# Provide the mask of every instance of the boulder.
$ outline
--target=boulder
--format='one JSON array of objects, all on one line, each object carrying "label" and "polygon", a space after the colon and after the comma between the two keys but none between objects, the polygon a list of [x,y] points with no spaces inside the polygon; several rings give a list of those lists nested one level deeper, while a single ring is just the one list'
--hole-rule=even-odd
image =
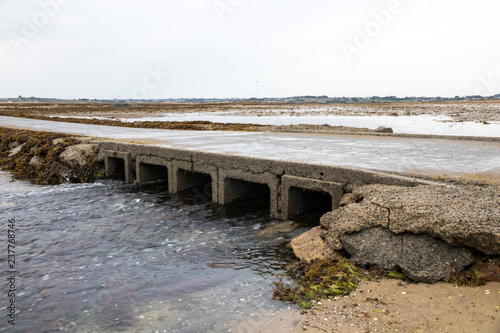
[{"label": "boulder", "polygon": [[25,145],[24,142],[23,144],[15,146],[16,147],[12,149],[9,154],[8,157],[12,157],[18,154]]},{"label": "boulder", "polygon": [[55,145],[62,144],[66,138],[64,137],[60,138],[53,139],[52,144]]},{"label": "boulder", "polygon": [[85,162],[87,156],[94,154],[94,148],[99,146],[96,144],[77,144],[79,145],[70,146],[65,149],[60,155],[61,160],[68,165],[72,167],[77,166],[84,166]]},{"label": "boulder", "polygon": [[279,237],[279,236],[290,233],[295,230],[299,228],[301,226],[297,223],[292,221],[285,221],[273,225],[267,226],[267,227],[263,229],[258,231],[258,235],[262,237],[271,238]]},{"label": "boulder", "polygon": [[303,261],[309,262],[314,259],[322,259],[334,256],[333,250],[328,245],[322,237],[324,229],[320,227],[316,227],[308,231],[295,238],[291,241],[291,245],[294,253],[296,257]]},{"label": "boulder", "polygon": [[388,127],[381,126],[377,128],[376,127],[375,132],[380,133],[393,133],[393,129]]},{"label": "boulder", "polygon": [[341,235],[341,241],[345,249],[351,256],[351,260],[360,266],[376,265],[387,270],[394,270],[400,267],[407,277],[415,281],[431,283],[444,279],[472,264],[474,260],[470,250],[465,247],[456,247],[449,245],[443,241],[427,235],[417,235],[409,233],[395,234],[384,228],[372,228],[357,233]]},{"label": "boulder", "polygon": [[34,156],[30,161],[29,164],[30,166],[37,167],[41,165],[45,162],[45,159],[42,157],[38,156]]},{"label": "boulder", "polygon": [[368,185],[353,189],[353,193],[364,199],[358,203],[352,203],[324,215],[321,219],[321,224],[327,231],[325,238],[330,246],[337,250],[343,249],[340,236],[378,227],[385,228],[396,234],[406,233],[425,234],[444,241],[450,245],[470,247],[489,255],[500,255],[500,186],[479,187],[475,186],[434,186],[422,185],[410,188],[406,187],[379,185]]},{"label": "boulder", "polygon": [[59,138],[53,139],[52,144],[55,145],[63,144],[66,139],[74,139],[78,140],[81,143],[89,143],[89,142],[88,138],[82,137],[63,137]]}]

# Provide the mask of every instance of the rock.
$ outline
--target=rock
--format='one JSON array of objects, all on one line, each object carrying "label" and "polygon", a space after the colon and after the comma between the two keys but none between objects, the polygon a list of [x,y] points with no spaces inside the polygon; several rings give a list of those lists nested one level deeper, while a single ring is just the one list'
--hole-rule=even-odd
[{"label": "rock", "polygon": [[467,266],[475,262],[470,250],[464,247],[456,247],[427,235],[418,235],[407,233],[397,235],[384,228],[373,228],[353,234],[343,235],[341,239],[345,249],[351,256],[351,260],[355,263],[363,266],[376,265],[387,270],[395,270],[400,267],[407,277],[415,281],[431,283],[448,278],[453,274],[462,270]]},{"label": "rock", "polygon": [[8,145],[9,149],[11,149],[11,150],[19,146],[20,145],[19,142],[15,141],[14,142],[10,142]]},{"label": "rock", "polygon": [[15,147],[15,148],[11,150],[8,156],[8,157],[12,157],[19,153],[21,150],[25,145],[24,143],[21,145],[19,145]]},{"label": "rock", "polygon": [[88,138],[84,137],[63,137],[59,138],[53,139],[52,144],[55,145],[63,144],[65,139],[75,139],[79,141],[81,143],[88,143],[90,142]]},{"label": "rock", "polygon": [[486,262],[480,267],[479,272],[480,277],[483,281],[488,282],[500,282],[500,259],[496,258],[497,259],[493,259]]},{"label": "rock", "polygon": [[419,235],[407,233],[402,235],[403,241],[402,254],[399,265],[406,276],[415,281],[432,283],[449,277],[453,274],[462,271],[465,267],[474,263],[475,259],[470,250],[464,246],[460,247],[452,246],[441,240],[432,237],[428,235]]},{"label": "rock", "polygon": [[388,127],[381,126],[377,128],[376,127],[375,132],[380,133],[393,133],[393,129]]},{"label": "rock", "polygon": [[62,161],[72,167],[77,166],[83,166],[85,163],[86,156],[94,154],[94,148],[99,146],[95,144],[80,144],[72,146],[66,148],[65,151],[60,154]]},{"label": "rock", "polygon": [[340,238],[342,235],[354,233],[368,229],[380,227],[385,228],[396,234],[406,233],[425,234],[440,239],[453,246],[470,247],[489,255],[500,255],[500,186],[479,187],[475,186],[430,186],[422,185],[410,188],[406,187],[379,185],[368,185],[354,189],[353,193],[364,198],[362,202],[347,205],[324,215],[321,219],[321,224],[327,231],[324,237],[330,246],[337,251],[343,248]]},{"label": "rock", "polygon": [[387,270],[394,270],[400,267],[407,277],[415,281],[432,283],[446,278],[472,264],[475,260],[468,248],[451,246],[444,242],[427,235],[418,235],[407,233],[397,235],[384,228],[372,228],[353,234],[347,234],[340,237],[345,250],[351,255],[351,260],[361,266],[376,265]]},{"label": "rock", "polygon": [[57,139],[53,139],[52,144],[55,145],[62,144],[66,138],[55,138]]},{"label": "rock", "polygon": [[352,261],[361,266],[376,265],[383,269],[392,271],[397,269],[401,255],[402,239],[386,229],[380,228],[372,228],[363,231],[351,234],[346,234],[341,236],[341,242],[343,247],[351,256]]},{"label": "rock", "polygon": [[300,227],[301,226],[297,223],[292,221],[285,221],[267,227],[261,230],[259,230],[258,235],[262,237],[273,238],[274,238],[280,235],[280,234],[284,234],[289,233]]},{"label": "rock", "polygon": [[316,227],[308,231],[295,238],[290,242],[296,257],[303,261],[309,262],[314,259],[321,259],[334,256],[333,250],[331,249],[322,237],[324,231],[322,227]]},{"label": "rock", "polygon": [[341,207],[346,205],[354,203],[358,203],[362,201],[363,199],[359,194],[351,193],[346,193],[341,199],[339,204],[340,204]]},{"label": "rock", "polygon": [[30,166],[37,167],[41,165],[45,162],[45,159],[39,156],[35,156],[30,160],[29,164]]}]

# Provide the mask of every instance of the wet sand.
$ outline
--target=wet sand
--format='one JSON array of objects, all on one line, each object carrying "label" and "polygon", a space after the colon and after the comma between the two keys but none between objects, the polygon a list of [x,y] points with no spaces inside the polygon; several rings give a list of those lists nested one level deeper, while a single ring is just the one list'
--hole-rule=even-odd
[{"label": "wet sand", "polygon": [[500,332],[500,282],[491,282],[481,287],[459,287],[447,283],[425,284],[409,284],[395,280],[385,280],[378,282],[363,282],[357,290],[351,295],[321,302],[313,309],[305,311],[295,310],[285,310],[281,313],[254,316],[233,325],[232,332],[268,332],[272,333],[327,332],[411,332],[419,333],[432,332],[465,332],[496,333]]}]

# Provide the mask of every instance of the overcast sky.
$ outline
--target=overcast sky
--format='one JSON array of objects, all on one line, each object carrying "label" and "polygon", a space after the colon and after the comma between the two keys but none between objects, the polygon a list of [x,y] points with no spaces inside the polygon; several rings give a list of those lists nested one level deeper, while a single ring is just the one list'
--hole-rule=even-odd
[{"label": "overcast sky", "polygon": [[301,95],[364,96],[380,95],[419,96],[492,95],[500,92],[500,1],[492,0],[232,0],[0,0],[0,97],[30,96],[72,98],[105,98],[256,97],[258,88],[259,97],[280,97]]}]

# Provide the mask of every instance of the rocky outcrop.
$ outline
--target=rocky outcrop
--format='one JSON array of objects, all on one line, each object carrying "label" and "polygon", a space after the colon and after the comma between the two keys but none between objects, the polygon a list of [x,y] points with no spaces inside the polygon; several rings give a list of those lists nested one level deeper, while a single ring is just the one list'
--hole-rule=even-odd
[{"label": "rocky outcrop", "polygon": [[471,264],[473,260],[471,252],[475,250],[491,255],[500,255],[500,187],[496,186],[483,187],[473,186],[419,186],[411,188],[394,186],[369,185],[356,188],[342,199],[343,206],[338,209],[324,215],[321,220],[321,224],[326,230],[323,236],[328,244],[335,250],[346,250],[352,257],[353,261],[361,265],[376,265],[391,270],[399,267],[411,278],[418,281],[432,282],[445,278]]}]

